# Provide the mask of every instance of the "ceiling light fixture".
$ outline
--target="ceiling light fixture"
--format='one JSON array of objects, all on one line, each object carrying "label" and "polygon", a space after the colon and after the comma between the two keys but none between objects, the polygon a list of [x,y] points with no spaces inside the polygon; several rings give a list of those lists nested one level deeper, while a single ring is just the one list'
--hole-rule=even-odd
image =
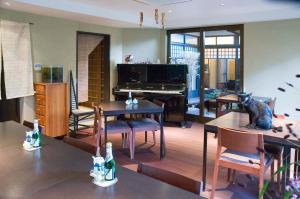
[{"label": "ceiling light fixture", "polygon": [[140,12],[140,24],[139,24],[141,28],[143,25],[144,17],[143,12]]},{"label": "ceiling light fixture", "polygon": [[155,9],[155,18],[156,24],[159,24],[159,16],[158,9]]},{"label": "ceiling light fixture", "polygon": [[168,10],[168,13],[172,13],[172,10]]},{"label": "ceiling light fixture", "polygon": [[220,6],[225,6],[225,4],[223,3],[221,3]]}]

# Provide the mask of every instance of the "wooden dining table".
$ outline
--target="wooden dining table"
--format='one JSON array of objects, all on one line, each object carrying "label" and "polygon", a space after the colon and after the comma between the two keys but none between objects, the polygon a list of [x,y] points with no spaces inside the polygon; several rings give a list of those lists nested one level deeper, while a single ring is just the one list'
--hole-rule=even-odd
[{"label": "wooden dining table", "polygon": [[203,198],[194,194],[127,169],[117,165],[116,170],[116,175],[119,181],[113,186],[106,188],[99,187],[93,184],[89,172],[93,165],[92,155],[86,152],[67,144],[62,141],[47,137],[43,135],[41,136],[42,148],[38,150],[30,152],[24,150],[22,146],[25,134],[29,129],[16,122],[11,121],[0,123],[0,198],[7,199],[71,199],[94,199],[99,198],[108,199],[124,199],[141,198],[145,199],[162,198],[169,198],[180,199],[185,198],[190,199]]},{"label": "wooden dining table", "polygon": [[163,115],[164,109],[161,107],[147,100],[139,100],[137,104],[131,104],[127,105],[124,101],[116,101],[104,102],[100,104],[103,113],[102,113],[104,117],[104,136],[105,144],[107,141],[107,131],[106,127],[107,122],[107,118],[111,116],[118,116],[128,114],[159,114],[160,116],[160,122],[159,120],[160,126],[160,159],[163,159],[165,155],[165,150],[163,146],[164,140],[163,118]]},{"label": "wooden dining table", "polygon": [[[272,144],[279,145],[284,147],[283,156],[283,165],[289,165],[291,161],[290,160],[291,148],[295,148],[300,145],[300,141],[295,137],[291,136],[285,140],[284,136],[289,135],[289,130],[287,129],[286,124],[291,124],[294,131],[300,133],[300,121],[284,119],[273,118],[272,121],[273,126],[277,127],[281,126],[283,127],[282,132],[273,133],[272,129],[268,130],[248,128],[246,124],[249,124],[249,115],[246,113],[235,112],[231,112],[209,122],[204,125],[204,134],[203,157],[203,169],[202,174],[203,186],[203,190],[205,190],[206,182],[206,175],[207,153],[207,141],[208,133],[212,133],[216,134],[219,127],[251,132],[258,133],[263,133],[264,137],[264,142]],[[290,167],[283,173],[282,178],[282,190],[284,190],[290,175]]]},{"label": "wooden dining table", "polygon": [[[227,94],[229,95],[220,96],[216,98],[216,117],[222,115],[222,108],[223,104],[225,104],[227,105],[227,109],[225,113],[232,111],[232,104],[236,103],[236,104],[240,103],[237,94]],[[260,101],[262,101],[268,104],[271,100],[271,98],[267,97],[253,96],[253,99]]]}]

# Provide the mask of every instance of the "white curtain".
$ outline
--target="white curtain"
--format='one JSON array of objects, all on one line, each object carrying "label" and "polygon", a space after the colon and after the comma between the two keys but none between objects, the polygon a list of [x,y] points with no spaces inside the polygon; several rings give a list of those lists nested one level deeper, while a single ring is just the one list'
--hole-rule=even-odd
[{"label": "white curtain", "polygon": [[18,98],[32,95],[34,94],[33,85],[33,71],[32,62],[30,33],[30,29],[29,24],[25,23],[18,23],[10,21],[2,20],[0,23],[0,30],[1,38],[0,44],[2,45],[3,65],[4,69],[5,81],[6,95],[7,99]]},{"label": "white curtain", "polygon": [[1,31],[2,33],[1,28],[1,22],[0,25],[0,101],[1,99],[1,78],[2,64],[2,42],[1,41],[3,40],[1,39],[2,37]]}]

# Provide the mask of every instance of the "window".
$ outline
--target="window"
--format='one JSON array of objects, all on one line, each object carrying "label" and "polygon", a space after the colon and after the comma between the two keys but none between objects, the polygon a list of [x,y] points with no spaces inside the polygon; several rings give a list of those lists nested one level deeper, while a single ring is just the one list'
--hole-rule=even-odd
[{"label": "window", "polygon": [[198,43],[198,37],[192,36],[186,36],[186,41],[185,42],[186,44],[197,45]]},{"label": "window", "polygon": [[205,45],[216,45],[216,37],[206,37],[205,40]]},{"label": "window", "polygon": [[194,52],[198,54],[198,44],[199,36],[197,36],[186,34],[171,34],[171,63],[176,64],[176,63],[180,63],[184,58],[185,54],[190,52]]},{"label": "window", "polygon": [[217,45],[233,45],[234,43],[234,37],[232,36],[219,36],[221,37],[217,37]]}]

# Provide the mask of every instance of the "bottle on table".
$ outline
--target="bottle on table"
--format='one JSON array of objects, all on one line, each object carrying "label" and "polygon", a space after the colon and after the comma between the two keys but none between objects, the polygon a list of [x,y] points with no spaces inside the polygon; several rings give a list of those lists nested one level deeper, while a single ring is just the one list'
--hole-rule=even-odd
[{"label": "bottle on table", "polygon": [[104,166],[106,172],[105,179],[107,181],[111,181],[115,179],[115,163],[112,152],[112,144],[113,143],[109,142],[106,145],[106,156]]},{"label": "bottle on table", "polygon": [[38,120],[35,119],[33,123],[34,123],[34,128],[32,137],[33,141],[33,147],[40,147],[41,145],[41,141],[39,129]]},{"label": "bottle on table", "polygon": [[128,99],[131,103],[132,101],[132,95],[131,91],[129,91],[128,95]]}]

